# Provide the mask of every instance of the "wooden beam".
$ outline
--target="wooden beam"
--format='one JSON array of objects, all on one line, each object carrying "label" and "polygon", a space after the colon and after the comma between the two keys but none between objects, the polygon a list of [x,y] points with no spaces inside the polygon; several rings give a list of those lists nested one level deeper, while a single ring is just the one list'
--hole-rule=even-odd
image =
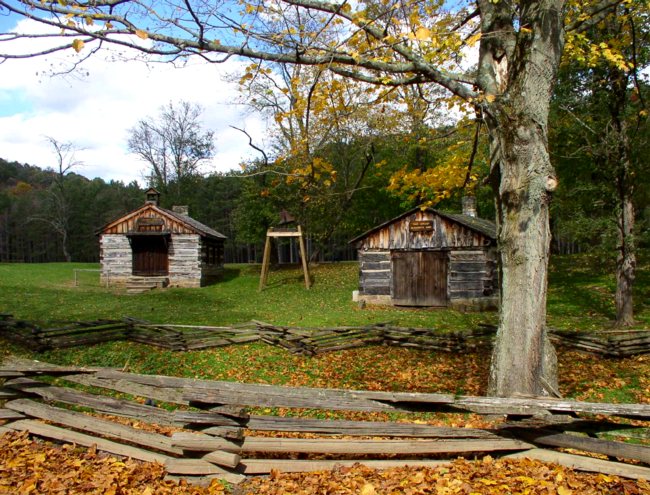
[{"label": "wooden beam", "polygon": [[214,464],[221,466],[227,467],[234,468],[240,463],[240,456],[237,454],[220,450],[211,452],[203,456],[202,459]]},{"label": "wooden beam", "polygon": [[650,447],[620,442],[561,433],[549,432],[544,432],[528,434],[524,433],[525,437],[532,443],[547,446],[577,449],[579,450],[603,454],[612,457],[637,460],[646,463],[650,463]]},{"label": "wooden beam", "polygon": [[233,442],[223,439],[196,433],[177,432],[172,435],[172,444],[185,450],[200,451],[211,451],[220,450],[237,453],[246,452],[312,453],[325,454],[421,454],[479,452],[517,450],[523,450],[531,448],[531,444],[514,439],[444,440],[374,440],[275,438],[245,437],[242,442]]},{"label": "wooden beam", "polygon": [[245,476],[225,470],[211,463],[201,459],[178,459],[168,458],[164,464],[167,472],[173,475],[211,475],[215,478],[222,479],[230,483],[237,484],[244,480]]},{"label": "wooden beam", "polygon": [[451,461],[445,460],[333,460],[304,460],[282,459],[242,459],[240,465],[243,474],[252,475],[268,474],[273,470],[290,473],[293,472],[309,472],[316,471],[331,470],[337,467],[350,467],[354,465],[359,464],[375,469],[386,469],[396,467],[410,466],[419,467],[432,467],[447,466],[451,464]]},{"label": "wooden beam", "polygon": [[20,420],[9,424],[7,427],[17,431],[29,431],[31,434],[47,438],[89,447],[95,445],[97,449],[106,452],[149,462],[159,462],[164,464],[169,457],[165,455],[156,453],[104,439],[76,432],[44,423],[34,420]]},{"label": "wooden beam", "polygon": [[260,280],[258,288],[258,291],[260,291],[265,287],[267,279],[270,262],[271,240],[267,232],[267,237],[265,243],[263,258],[261,270]]},{"label": "wooden beam", "polygon": [[[503,438],[493,431],[470,428],[436,427],[424,424],[370,421],[326,420],[292,417],[286,417],[255,415],[251,416],[246,428],[251,430],[266,431],[280,431],[342,435],[373,436],[379,434],[392,437],[443,438]],[[202,429],[203,433],[211,433]]]},{"label": "wooden beam", "polygon": [[5,405],[5,408],[0,408],[0,420],[8,420],[8,421],[20,419],[24,419],[26,417],[22,413],[12,410]]},{"label": "wooden beam", "polygon": [[94,410],[126,417],[131,417],[157,423],[170,425],[174,423],[172,414],[164,409],[138,404],[130,401],[92,394],[85,392],[62,387],[51,386],[45,383],[23,378],[8,382],[4,385],[14,387],[24,392],[36,395],[45,399],[57,401],[76,406],[90,407]]},{"label": "wooden beam", "polygon": [[267,237],[276,238],[284,237],[291,238],[301,237],[302,234],[300,232],[296,231],[290,232],[292,231],[267,231]]},{"label": "wooden beam", "polygon": [[50,421],[57,424],[81,430],[85,432],[108,437],[120,441],[124,441],[138,445],[147,449],[153,449],[179,456],[183,454],[183,450],[172,446],[171,437],[138,429],[93,416],[73,411],[66,410],[40,403],[27,399],[19,399],[7,403],[5,407],[33,417]]},{"label": "wooden beam", "polygon": [[625,477],[633,479],[650,479],[650,468],[635,465],[631,465],[588,457],[541,449],[534,449],[526,451],[507,455],[504,457],[517,459],[526,458],[534,459],[546,462],[555,463],[581,471],[594,472]]},{"label": "wooden beam", "polygon": [[306,289],[309,289],[311,285],[311,280],[308,267],[307,253],[306,250],[303,236],[301,226],[298,226],[299,237],[299,241],[300,253],[303,270]]}]

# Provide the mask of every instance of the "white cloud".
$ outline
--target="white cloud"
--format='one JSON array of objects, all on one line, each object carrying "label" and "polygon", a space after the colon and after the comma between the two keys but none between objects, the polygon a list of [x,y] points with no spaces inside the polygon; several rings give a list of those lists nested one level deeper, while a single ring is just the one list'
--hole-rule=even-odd
[{"label": "white cloud", "polygon": [[[256,156],[245,135],[230,128],[231,125],[246,129],[259,144],[263,141],[264,125],[260,118],[245,113],[244,109],[234,103],[238,97],[236,84],[223,81],[223,76],[241,69],[246,62],[230,61],[223,64],[211,64],[196,60],[179,69],[167,64],[147,64],[133,60],[115,60],[115,53],[105,50],[92,56],[72,75],[49,77],[50,72],[77,55],[67,52],[45,57],[8,61],[0,66],[0,157],[43,167],[55,165],[52,149],[43,137],[50,136],[62,142],[71,141],[84,150],[76,155],[86,165],[77,172],[90,178],[100,177],[106,180],[140,181],[146,165],[126,150],[128,130],[144,117],[157,115],[160,106],[183,99],[204,106],[203,121],[205,128],[215,131],[216,155],[209,170],[226,171],[237,168],[241,161]],[[120,49],[125,58],[135,58],[136,54]]]}]

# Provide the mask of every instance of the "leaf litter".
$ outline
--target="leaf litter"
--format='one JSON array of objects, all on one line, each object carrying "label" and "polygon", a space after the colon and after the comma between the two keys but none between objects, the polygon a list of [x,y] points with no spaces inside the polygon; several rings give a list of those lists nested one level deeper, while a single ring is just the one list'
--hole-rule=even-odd
[{"label": "leaf litter", "polygon": [[186,481],[165,480],[165,471],[161,464],[124,459],[68,444],[61,446],[49,442],[30,439],[26,432],[9,432],[0,437],[0,494],[21,494],[166,495],[205,495],[231,493],[235,495],[406,495],[428,494],[445,495],[457,494],[468,495],[512,494],[531,495],[650,495],[650,484],[644,480],[635,481],[608,475],[579,473],[561,466],[528,459],[495,459],[489,456],[474,462],[458,458],[449,465],[432,468],[405,467],[377,470],[357,464],[332,470],[307,473],[281,473],[275,470],[268,476],[249,479],[241,485],[232,488],[214,479],[208,487],[191,485]]}]

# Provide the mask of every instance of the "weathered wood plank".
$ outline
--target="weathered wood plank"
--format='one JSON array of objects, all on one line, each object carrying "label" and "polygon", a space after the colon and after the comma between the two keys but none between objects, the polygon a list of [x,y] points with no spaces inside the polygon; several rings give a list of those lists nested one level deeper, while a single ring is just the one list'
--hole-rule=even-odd
[{"label": "weathered wood plank", "polygon": [[[423,424],[387,422],[332,420],[325,420],[302,418],[253,415],[247,425],[247,429],[262,431],[293,431],[307,433],[315,433],[337,435],[355,435],[359,436],[378,435],[396,437],[443,438],[503,438],[493,431],[470,428],[437,427]],[[205,429],[202,433],[208,433]]]},{"label": "weathered wood plank", "polygon": [[164,463],[165,469],[168,473],[178,475],[217,475],[229,481],[232,479],[236,483],[241,481],[243,477],[222,468],[214,464],[202,459],[181,459],[167,458]]},{"label": "weathered wood plank", "polygon": [[314,453],[327,454],[421,454],[444,453],[479,452],[518,450],[531,448],[531,444],[522,441],[509,439],[454,440],[383,440],[317,439],[271,438],[245,437],[241,443],[232,442],[222,439],[195,433],[178,432],[172,435],[172,444],[185,450],[202,451],[222,450],[235,453],[246,452]]},{"label": "weathered wood plank", "polygon": [[213,426],[205,428],[201,428],[199,425],[201,433],[208,434],[214,436],[236,441],[244,439],[244,432],[243,428],[239,427],[223,426]]},{"label": "weathered wood plank", "polygon": [[204,452],[221,451],[238,453],[242,451],[241,442],[232,441],[224,438],[216,437],[200,433],[184,432],[176,432],[171,436],[172,445],[181,449],[191,451]]},{"label": "weathered wood plank", "polygon": [[567,434],[548,432],[541,432],[543,433],[525,436],[533,443],[545,446],[570,448],[597,453],[604,454],[608,456],[636,460],[650,464],[650,447],[620,442]]},{"label": "weathered wood plank", "polygon": [[0,371],[20,372],[26,375],[35,374],[58,375],[85,373],[94,373],[97,369],[71,366],[61,366],[42,362],[34,360],[23,359],[11,357],[5,359],[0,367]]},{"label": "weathered wood plank", "polygon": [[7,425],[7,427],[17,431],[29,431],[31,434],[47,438],[89,447],[95,445],[98,450],[131,458],[151,462],[157,462],[164,463],[169,457],[165,455],[148,451],[97,437],[84,434],[47,424],[34,420],[19,420]]},{"label": "weathered wood plank", "polygon": [[50,386],[44,383],[26,379],[16,379],[4,385],[17,388],[22,391],[37,395],[42,398],[61,402],[72,405],[89,407],[97,411],[169,425],[174,424],[172,414],[164,409],[143,405],[120,399],[96,395],[81,391],[58,387]]},{"label": "weathered wood plank", "polygon": [[182,399],[183,393],[182,389],[169,387],[165,388],[150,386],[132,382],[122,379],[99,378],[94,375],[74,375],[64,377],[67,381],[125,393],[135,396],[144,397],[159,401],[183,405],[188,405],[189,401]]},{"label": "weathered wood plank", "polygon": [[240,426],[247,423],[248,415],[240,409],[239,412],[233,408],[225,407],[218,408],[226,412],[213,412],[175,411],[173,415],[174,422],[179,424],[194,425],[234,426]]},{"label": "weathered wood plank", "polygon": [[40,403],[27,399],[21,399],[8,402],[5,406],[11,410],[20,412],[33,417],[50,421],[57,424],[122,441],[136,444],[147,449],[153,449],[180,456],[184,452],[180,449],[173,447],[170,437],[134,428],[107,420],[74,411],[70,411]]},{"label": "weathered wood plank", "polygon": [[595,472],[635,479],[650,479],[650,468],[634,465],[626,464],[559,452],[542,449],[532,449],[532,450],[506,455],[507,458],[527,458],[539,460],[545,462],[551,462],[575,469],[580,471]]},{"label": "weathered wood plank", "polygon": [[6,403],[4,408],[0,408],[0,420],[13,420],[24,419],[25,415],[17,411],[7,407]]},{"label": "weathered wood plank", "polygon": [[5,379],[16,378],[26,376],[25,373],[17,371],[13,371],[5,370],[0,369],[0,379]]},{"label": "weathered wood plank", "polygon": [[24,394],[19,391],[7,388],[0,388],[0,400],[8,400],[16,398],[22,397],[26,394]]},{"label": "weathered wood plank", "polygon": [[293,472],[307,472],[329,470],[342,466],[345,467],[350,467],[356,464],[363,465],[375,469],[387,469],[395,467],[411,466],[416,467],[431,467],[448,466],[452,462],[448,460],[335,460],[303,460],[281,459],[242,459],[240,465],[242,472],[247,475],[254,475],[267,474],[274,470],[290,473]]},{"label": "weathered wood plank", "polygon": [[260,407],[277,407],[318,408],[336,410],[375,411],[398,411],[461,412],[466,411],[484,414],[535,415],[547,411],[555,414],[578,413],[601,414],[650,420],[650,404],[608,404],[544,398],[503,398],[456,396],[448,394],[360,391],[353,390],[286,387],[270,385],[187,379],[180,378],[130,374],[112,370],[98,371],[98,377],[122,378],[135,382],[157,386],[184,387],[184,400],[198,403]]},{"label": "weathered wood plank", "polygon": [[203,456],[202,459],[209,462],[220,466],[234,468],[239,464],[241,459],[239,455],[231,452],[221,451],[213,451]]}]

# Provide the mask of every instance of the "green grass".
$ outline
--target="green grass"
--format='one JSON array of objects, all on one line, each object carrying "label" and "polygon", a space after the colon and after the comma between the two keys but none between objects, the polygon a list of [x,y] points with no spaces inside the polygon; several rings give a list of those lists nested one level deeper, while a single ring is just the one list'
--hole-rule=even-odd
[{"label": "green grass", "polygon": [[[397,325],[434,328],[444,331],[473,329],[480,323],[497,323],[497,312],[463,313],[451,310],[372,307],[361,308],[351,300],[351,292],[357,288],[358,267],[355,262],[312,266],[313,288],[305,290],[300,267],[272,269],[266,290],[258,293],[259,265],[228,265],[222,281],[214,285],[198,289],[169,289],[137,295],[127,295],[123,290],[107,289],[99,285],[97,273],[81,272],[79,287],[73,287],[73,268],[98,268],[89,264],[0,264],[0,313],[11,313],[17,318],[38,322],[47,327],[63,321],[131,316],[160,323],[223,325],[258,320],[280,325],[307,327],[354,325],[388,322]],[[316,357],[295,356],[282,349],[258,343],[184,353],[165,351],[134,343],[116,342],[92,346],[47,352],[34,356],[40,360],[63,364],[117,367],[128,366],[131,371],[190,377],[307,386],[470,394],[484,394],[489,358],[477,351],[458,355],[397,348],[375,347],[338,352]],[[610,328],[614,317],[614,280],[612,274],[602,272],[589,256],[553,257],[549,275],[548,321],[551,326],[568,329],[599,330]],[[561,389],[567,396],[601,401],[632,402],[647,401],[650,394],[650,356],[622,360],[602,360],[571,351],[560,355]],[[650,281],[647,257],[640,257],[635,292],[637,328],[650,328]],[[10,353],[32,356],[28,351],[0,341],[0,355]]]},{"label": "green grass", "polygon": [[[243,322],[255,319],[275,324],[309,327],[369,324],[383,322],[407,326],[432,327],[442,330],[461,330],[475,327],[478,323],[497,323],[497,313],[463,313],[451,310],[368,307],[361,309],[350,298],[358,283],[358,265],[354,263],[322,264],[311,268],[314,283],[310,291],[304,288],[300,267],[284,267],[271,271],[267,288],[258,293],[259,265],[227,265],[222,282],[199,289],[171,289],[130,296],[123,291],[100,287],[97,273],[79,272],[79,287],[73,287],[73,268],[99,268],[94,264],[50,264],[0,264],[0,312],[13,314],[17,318],[41,322],[47,324],[58,321],[83,320],[129,316],[165,323],[222,325]],[[602,271],[596,259],[585,254],[552,258],[549,274],[548,321],[550,326],[569,329],[597,330],[610,327],[615,316],[613,275]],[[650,327],[650,273],[647,257],[642,256],[638,266],[635,290],[636,316],[641,328]]]},{"label": "green grass", "polygon": [[[615,279],[612,271],[603,266],[597,257],[592,255],[552,256],[549,272],[549,287],[547,311],[548,324],[553,327],[584,330],[601,330],[610,328],[615,318]],[[650,252],[642,251],[639,256],[634,287],[635,318],[637,322],[636,328],[650,328]]]},{"label": "green grass", "polygon": [[352,291],[357,288],[357,263],[323,264],[311,268],[314,283],[311,289],[305,290],[301,269],[294,267],[272,270],[266,290],[258,293],[259,265],[227,265],[222,282],[199,289],[185,289],[175,288],[130,296],[123,291],[101,288],[96,281],[98,274],[84,274],[85,278],[94,275],[95,280],[82,280],[78,287],[73,287],[73,268],[98,268],[96,264],[0,264],[0,312],[13,314],[17,318],[42,322],[51,322],[61,320],[82,320],[128,316],[164,323],[220,325],[245,322],[254,319],[275,324],[311,327],[353,325],[386,322],[403,325],[433,327],[447,329],[472,328],[480,322],[496,322],[496,313],[464,313],[448,310],[419,310],[382,307],[360,309],[351,299]]}]

